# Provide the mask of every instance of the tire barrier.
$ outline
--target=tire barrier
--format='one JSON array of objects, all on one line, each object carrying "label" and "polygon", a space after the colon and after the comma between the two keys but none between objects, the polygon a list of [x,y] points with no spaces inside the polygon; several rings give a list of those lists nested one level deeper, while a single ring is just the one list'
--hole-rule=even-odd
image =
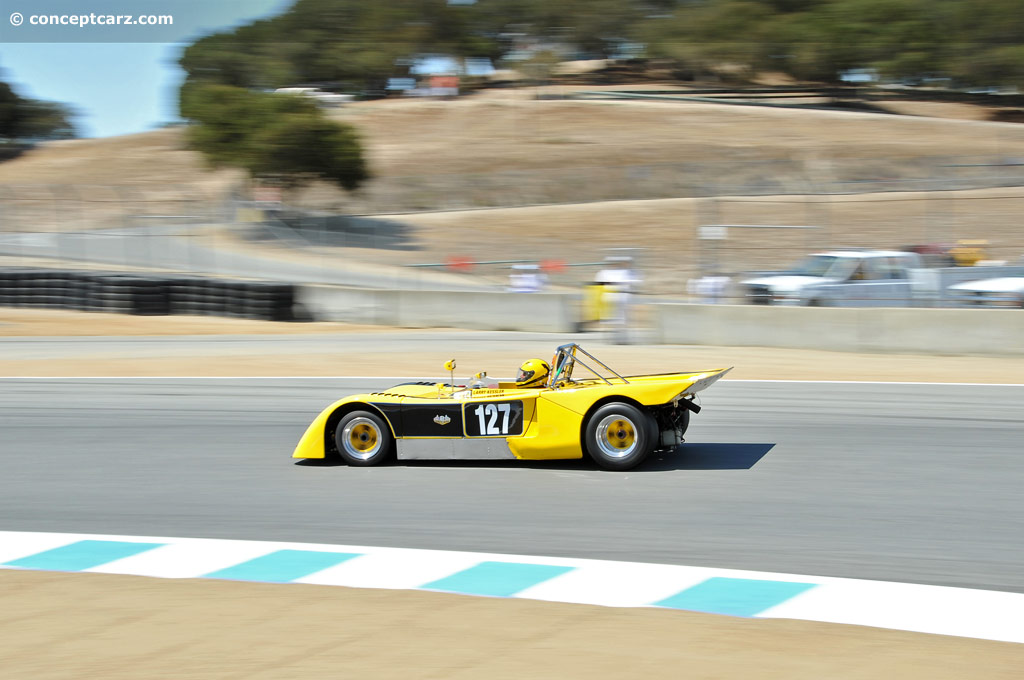
[{"label": "tire barrier", "polygon": [[145,315],[202,315],[282,321],[309,321],[308,316],[297,302],[294,284],[257,281],[219,279],[185,275],[158,275],[112,272],[74,271],[24,268],[0,268],[0,306],[80,310]]}]

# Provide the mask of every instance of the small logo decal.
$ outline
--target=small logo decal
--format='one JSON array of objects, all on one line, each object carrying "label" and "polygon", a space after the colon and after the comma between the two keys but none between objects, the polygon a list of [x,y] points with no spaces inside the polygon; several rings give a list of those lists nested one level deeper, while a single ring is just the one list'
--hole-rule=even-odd
[{"label": "small logo decal", "polygon": [[443,425],[447,425],[451,420],[449,416],[445,415],[438,415],[433,418],[433,420],[436,424]]}]

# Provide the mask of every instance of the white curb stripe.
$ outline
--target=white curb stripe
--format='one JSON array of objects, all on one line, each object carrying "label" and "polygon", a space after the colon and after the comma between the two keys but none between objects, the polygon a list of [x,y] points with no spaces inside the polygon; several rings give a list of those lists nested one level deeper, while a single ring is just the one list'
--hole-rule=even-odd
[{"label": "white curb stripe", "polygon": [[[0,568],[38,568],[174,578],[197,578],[240,567],[235,573],[267,575],[259,580],[386,589],[440,589],[455,592],[618,607],[665,606],[764,618],[786,618],[849,624],[1024,643],[1024,594],[923,585],[712,568],[581,559],[359,546],[229,540],[12,532],[0,532]],[[87,567],[83,566],[93,555],[120,557]],[[326,568],[334,554],[357,555]],[[137,553],[125,557],[135,543],[144,544]],[[61,567],[61,554],[69,554],[68,568]]]}]

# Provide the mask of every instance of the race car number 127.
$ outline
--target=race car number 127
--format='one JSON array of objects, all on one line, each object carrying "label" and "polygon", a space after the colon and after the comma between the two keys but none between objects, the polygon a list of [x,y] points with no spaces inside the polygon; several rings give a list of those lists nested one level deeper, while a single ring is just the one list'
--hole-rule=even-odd
[{"label": "race car number 127", "polygon": [[466,404],[465,413],[466,435],[472,437],[501,436],[513,436],[522,434],[523,422],[523,401],[511,401],[509,402],[484,402]]}]

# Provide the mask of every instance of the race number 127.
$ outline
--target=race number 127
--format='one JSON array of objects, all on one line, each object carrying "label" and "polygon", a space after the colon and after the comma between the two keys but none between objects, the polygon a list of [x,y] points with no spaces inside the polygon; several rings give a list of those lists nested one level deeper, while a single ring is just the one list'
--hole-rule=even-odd
[{"label": "race number 127", "polygon": [[511,404],[507,403],[489,403],[477,405],[473,412],[478,417],[479,431],[480,436],[501,435],[507,435],[509,431]]}]

